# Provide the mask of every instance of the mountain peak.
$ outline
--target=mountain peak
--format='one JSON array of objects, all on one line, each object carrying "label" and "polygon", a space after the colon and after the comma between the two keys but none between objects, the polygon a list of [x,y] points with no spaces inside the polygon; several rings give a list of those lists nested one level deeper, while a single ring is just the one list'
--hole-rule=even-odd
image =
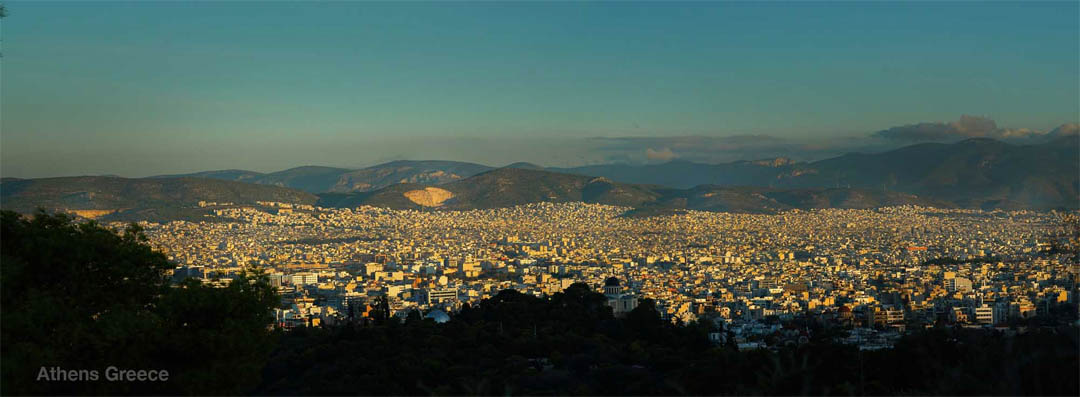
[{"label": "mountain peak", "polygon": [[983,137],[972,137],[955,143],[958,145],[1009,145],[1006,143],[995,139]]},{"label": "mountain peak", "polygon": [[536,170],[544,170],[545,168],[541,166],[532,163],[526,162],[516,162],[501,168],[525,169]]},{"label": "mountain peak", "polygon": [[775,167],[780,167],[794,164],[795,163],[792,159],[785,157],[778,157],[770,159],[764,159],[752,161],[751,163],[756,165],[777,168]]},{"label": "mountain peak", "polygon": [[282,171],[274,172],[277,173],[302,172],[313,172],[336,171],[346,171],[349,169],[342,168],[325,166],[309,165],[305,165],[287,169]]}]

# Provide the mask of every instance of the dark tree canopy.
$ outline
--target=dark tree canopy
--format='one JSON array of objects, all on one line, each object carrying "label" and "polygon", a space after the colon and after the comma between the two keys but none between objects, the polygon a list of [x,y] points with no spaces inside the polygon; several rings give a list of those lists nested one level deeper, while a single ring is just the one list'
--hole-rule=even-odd
[{"label": "dark tree canopy", "polygon": [[[1040,328],[1013,338],[988,330],[937,329],[908,336],[894,349],[860,352],[856,347],[834,343],[835,332],[816,328],[811,343],[772,350],[739,351],[731,344],[715,346],[708,341],[708,333],[718,331],[707,324],[695,323],[678,326],[662,320],[654,302],[646,299],[624,318],[615,318],[604,303],[605,297],[584,284],[576,284],[561,293],[539,298],[508,289],[454,314],[448,323],[437,324],[430,320],[392,321],[376,325],[298,329],[284,336],[265,371],[264,382],[255,394],[406,395],[835,395],[943,394],[948,395],[1074,395],[1077,390],[1077,328]],[[809,324],[793,325],[793,329],[803,329]]]},{"label": "dark tree canopy", "polygon": [[[257,383],[260,371],[272,346],[272,336],[266,327],[273,322],[270,311],[280,299],[259,272],[249,272],[232,281],[227,288],[213,288],[192,280],[173,287],[167,281],[167,271],[173,267],[162,254],[145,245],[146,237],[136,224],[117,234],[92,222],[76,223],[68,216],[41,211],[28,218],[6,210],[0,218],[0,289],[3,301],[2,324],[2,394],[173,393],[240,393]],[[169,382],[37,382],[40,367],[97,370],[102,374],[107,366],[135,369],[162,369],[170,371]]]}]

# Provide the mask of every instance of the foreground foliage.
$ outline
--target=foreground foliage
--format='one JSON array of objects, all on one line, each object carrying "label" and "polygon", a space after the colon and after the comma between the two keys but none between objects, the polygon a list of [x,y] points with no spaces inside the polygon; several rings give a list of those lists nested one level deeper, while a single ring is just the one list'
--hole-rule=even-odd
[{"label": "foreground foliage", "polygon": [[[273,346],[273,336],[266,328],[272,321],[271,309],[279,302],[276,293],[257,272],[243,274],[224,288],[214,288],[190,281],[175,287],[167,284],[166,273],[172,267],[164,256],[148,247],[140,228],[134,224],[119,234],[91,222],[78,224],[65,215],[39,212],[29,219],[4,210],[0,227],[0,251],[2,303],[2,381],[0,394],[233,394],[247,391],[259,382],[259,374]],[[168,382],[105,382],[105,369],[110,366],[125,369],[168,370],[170,375]],[[38,381],[41,367],[98,371],[100,380],[92,382]]]},{"label": "foreground foliage", "polygon": [[808,343],[779,350],[739,351],[732,346],[714,346],[708,342],[709,326],[698,324],[675,326],[661,320],[651,301],[646,300],[625,319],[615,319],[603,304],[604,297],[581,283],[545,300],[508,290],[456,315],[451,321],[440,325],[413,315],[402,324],[391,320],[379,325],[297,330],[285,336],[270,362],[257,394],[497,395],[754,395],[889,395],[893,394],[998,395],[1077,395],[1078,345],[1077,327],[1045,328],[1010,337],[996,331],[938,328],[904,337],[895,349],[860,352],[856,347],[835,344],[824,330]]}]

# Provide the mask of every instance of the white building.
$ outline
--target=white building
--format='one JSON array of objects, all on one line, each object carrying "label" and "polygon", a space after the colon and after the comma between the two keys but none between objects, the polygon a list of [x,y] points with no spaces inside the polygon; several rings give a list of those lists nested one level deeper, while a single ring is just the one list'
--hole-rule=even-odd
[{"label": "white building", "polygon": [[313,273],[297,273],[290,276],[290,282],[294,285],[311,285],[318,284],[319,278],[317,274]]},{"label": "white building", "polygon": [[458,299],[458,291],[454,288],[447,288],[443,289],[430,289],[426,290],[426,302],[428,305],[437,304],[449,299]]},{"label": "white building", "polygon": [[978,324],[992,325],[995,324],[995,312],[994,308],[987,304],[983,304],[975,309],[975,319]]},{"label": "white building", "polygon": [[945,279],[945,285],[946,289],[951,292],[968,292],[972,291],[972,283],[969,279],[960,277],[953,277],[955,278]]},{"label": "white building", "polygon": [[637,305],[637,299],[635,295],[631,293],[626,293],[623,288],[619,279],[615,277],[610,277],[605,280],[604,293],[608,300],[607,305],[611,307],[615,316],[620,317],[633,310]]}]

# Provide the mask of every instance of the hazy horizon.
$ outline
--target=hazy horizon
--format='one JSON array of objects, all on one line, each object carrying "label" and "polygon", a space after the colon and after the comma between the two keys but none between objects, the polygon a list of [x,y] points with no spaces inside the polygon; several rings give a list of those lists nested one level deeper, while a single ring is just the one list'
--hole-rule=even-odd
[{"label": "hazy horizon", "polygon": [[882,151],[918,142],[948,142],[979,135],[1023,144],[1064,125],[1061,133],[1074,133],[1080,116],[1080,28],[1078,3],[806,3],[788,4],[704,3],[682,4],[481,3],[397,4],[373,3],[39,3],[5,2],[9,16],[2,20],[1,176],[22,178],[111,174],[134,177],[225,169],[270,172],[308,164],[355,168],[401,159],[441,159],[499,166],[520,161],[558,167],[618,162],[639,164],[677,159],[713,163],[784,156],[807,162],[853,151]]},{"label": "hazy horizon", "polygon": [[[665,163],[676,160],[710,164],[718,164],[742,161],[767,160],[783,157],[802,162],[812,162],[851,153],[878,153],[917,143],[954,143],[963,139],[921,141],[894,146],[869,139],[857,141],[856,145],[816,148],[801,144],[783,143],[773,146],[749,147],[744,150],[729,151],[729,159],[713,161],[680,156],[665,146],[666,151],[642,150],[635,159],[625,154],[629,151],[615,148],[600,148],[599,152],[609,151],[620,154],[611,156],[604,161],[595,161],[566,165],[524,160],[530,156],[513,157],[514,152],[509,152],[494,162],[487,162],[456,158],[443,158],[436,154],[425,157],[422,153],[419,157],[395,156],[383,156],[367,161],[358,160],[355,164],[343,164],[321,163],[315,161],[279,167],[248,168],[232,167],[201,167],[197,164],[173,171],[153,172],[140,172],[129,174],[112,173],[108,172],[94,173],[89,172],[68,174],[23,177],[4,174],[2,178],[42,178],[80,176],[115,176],[127,178],[179,175],[209,171],[236,170],[269,173],[303,167],[325,167],[349,169],[360,169],[396,161],[446,161],[478,164],[497,168],[518,163],[530,163],[544,167],[561,168],[607,164],[644,165]],[[615,141],[624,140],[640,140],[653,141],[659,139],[722,141],[725,137],[713,137],[694,136],[690,137],[638,137],[586,138],[579,140],[584,147],[581,151],[589,151],[596,146],[588,146],[591,140]],[[1011,139],[989,136],[972,136],[967,138],[990,138],[1017,145],[1035,145],[1045,143],[1043,133],[1030,138]],[[462,147],[469,147],[477,138],[458,138],[458,144]],[[1070,135],[1077,135],[1077,123],[1066,124]],[[432,154],[437,149],[446,149],[446,141],[432,146]],[[503,143],[508,147],[521,142]],[[554,142],[552,146],[562,144],[566,142]],[[535,147],[534,141],[530,147]]]}]

